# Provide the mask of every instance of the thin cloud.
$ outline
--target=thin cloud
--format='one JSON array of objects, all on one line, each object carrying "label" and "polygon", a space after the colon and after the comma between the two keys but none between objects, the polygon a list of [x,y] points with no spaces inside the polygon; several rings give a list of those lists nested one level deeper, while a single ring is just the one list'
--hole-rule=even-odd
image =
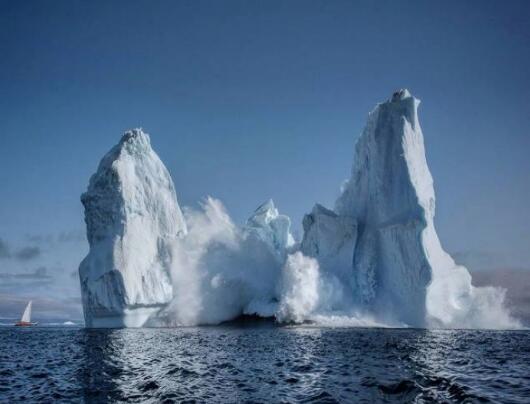
[{"label": "thin cloud", "polygon": [[42,245],[48,245],[56,243],[77,243],[86,241],[85,231],[78,229],[76,230],[63,231],[57,234],[30,234],[26,235],[26,238],[30,243]]},{"label": "thin cloud", "polygon": [[53,242],[54,240],[53,236],[50,234],[33,234],[29,235],[26,235],[26,239],[30,242],[34,244],[49,244]]},{"label": "thin cloud", "polygon": [[62,243],[67,242],[82,242],[86,240],[85,232],[82,230],[71,230],[73,231],[61,232],[57,237],[57,241]]},{"label": "thin cloud", "polygon": [[26,261],[34,259],[41,255],[41,250],[39,247],[33,246],[28,246],[22,248],[16,252],[15,257],[17,259],[22,261]]},{"label": "thin cloud", "polygon": [[4,240],[0,238],[0,259],[4,259],[12,257],[11,256],[10,250],[8,245]]},{"label": "thin cloud", "polygon": [[15,259],[21,261],[28,261],[36,258],[41,255],[42,251],[41,251],[40,247],[32,245],[23,247],[19,249],[13,253],[7,242],[0,238],[0,259]]},{"label": "thin cloud", "polygon": [[13,273],[0,273],[0,279],[9,280],[50,280],[54,278],[50,275],[49,275],[46,267],[42,266],[37,268],[33,272]]},{"label": "thin cloud", "polygon": [[46,294],[47,290],[55,285],[56,281],[54,277],[50,275],[45,267],[40,267],[31,272],[22,272],[0,273],[0,292],[16,295],[24,294],[39,295]]}]

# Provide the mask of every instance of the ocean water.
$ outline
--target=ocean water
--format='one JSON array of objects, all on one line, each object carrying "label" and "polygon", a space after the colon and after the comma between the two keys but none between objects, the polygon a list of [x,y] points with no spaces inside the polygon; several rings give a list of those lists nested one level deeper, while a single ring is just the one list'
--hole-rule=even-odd
[{"label": "ocean water", "polygon": [[485,402],[530,403],[530,331],[494,331],[324,328],[308,327],[278,327],[267,324],[248,325],[165,329],[90,330],[70,327],[0,328],[0,401],[8,403],[19,402],[181,402],[340,402]]}]

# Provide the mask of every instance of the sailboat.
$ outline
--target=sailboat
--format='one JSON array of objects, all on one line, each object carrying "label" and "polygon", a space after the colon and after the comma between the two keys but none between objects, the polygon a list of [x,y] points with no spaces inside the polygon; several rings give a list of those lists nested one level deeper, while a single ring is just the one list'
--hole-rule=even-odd
[{"label": "sailboat", "polygon": [[32,326],[37,325],[37,322],[31,322],[32,301],[29,301],[26,307],[22,316],[21,320],[15,323],[15,326]]}]

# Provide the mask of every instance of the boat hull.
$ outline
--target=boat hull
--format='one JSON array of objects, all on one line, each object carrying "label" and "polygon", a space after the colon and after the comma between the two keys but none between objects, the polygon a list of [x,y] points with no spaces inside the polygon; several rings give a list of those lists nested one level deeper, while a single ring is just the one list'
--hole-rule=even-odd
[{"label": "boat hull", "polygon": [[37,323],[35,322],[28,322],[20,321],[15,323],[15,326],[20,327],[28,327],[37,325]]}]

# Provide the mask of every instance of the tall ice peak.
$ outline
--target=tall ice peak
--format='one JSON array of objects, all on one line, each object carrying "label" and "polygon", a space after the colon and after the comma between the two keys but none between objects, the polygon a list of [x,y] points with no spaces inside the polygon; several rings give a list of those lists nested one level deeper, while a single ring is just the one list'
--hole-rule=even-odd
[{"label": "tall ice peak", "polygon": [[151,149],[151,145],[150,138],[149,134],[145,133],[142,128],[131,129],[126,131],[122,136],[119,143],[119,147],[132,148],[138,147],[142,148],[146,150]]},{"label": "tall ice peak", "polygon": [[408,90],[404,89],[395,92],[389,100],[378,105],[370,114],[366,125],[355,146],[351,175],[335,205],[335,217],[318,208],[304,219],[304,237],[302,248],[305,253],[318,259],[321,266],[339,277],[347,287],[355,303],[384,321],[394,321],[411,326],[462,327],[506,327],[516,324],[504,310],[501,298],[497,297],[498,292],[485,288],[473,288],[467,269],[457,265],[443,249],[434,226],[435,196],[432,177],[426,160],[424,139],[417,113],[419,102]]},{"label": "tall ice peak", "polygon": [[407,98],[413,98],[411,94],[408,89],[401,89],[393,93],[391,100],[392,102],[403,100]]},{"label": "tall ice peak", "polygon": [[118,144],[111,149],[102,159],[95,174],[91,177],[87,191],[80,197],[85,209],[85,219],[90,250],[79,268],[83,304],[86,326],[91,327],[140,326],[152,315],[169,303],[173,296],[170,276],[172,244],[186,233],[186,225],[177,201],[175,190],[170,174],[150,145],[149,136],[140,129],[135,129],[125,133]]}]

